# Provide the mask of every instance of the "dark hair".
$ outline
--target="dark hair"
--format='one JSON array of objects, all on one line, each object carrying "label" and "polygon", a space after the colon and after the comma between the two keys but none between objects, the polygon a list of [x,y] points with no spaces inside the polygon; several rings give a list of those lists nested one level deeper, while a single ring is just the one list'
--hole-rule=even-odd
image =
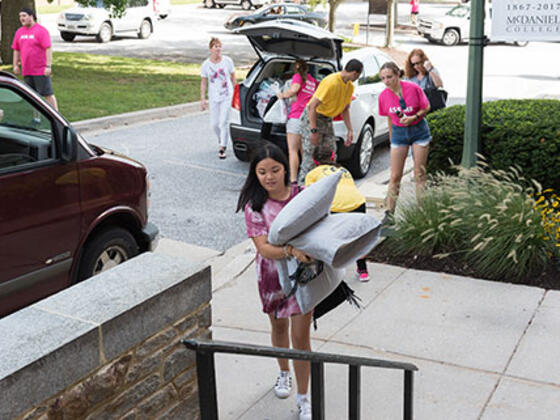
[{"label": "dark hair", "polygon": [[405,63],[405,74],[407,78],[410,78],[415,76],[419,73],[412,64],[411,60],[413,56],[419,56],[421,60],[422,64],[423,63],[427,60],[429,60],[425,53],[422,49],[416,48],[418,49],[413,49],[409,54]]},{"label": "dark hair", "polygon": [[360,61],[356,59],[350,59],[346,64],[344,68],[345,71],[350,72],[356,72],[361,73],[363,69],[363,63]]},{"label": "dark hair", "polygon": [[379,74],[382,70],[387,69],[391,70],[394,74],[400,76],[398,77],[402,77],[404,76],[404,72],[403,70],[399,68],[397,64],[393,62],[386,62],[381,66]]},{"label": "dark hair", "polygon": [[313,150],[312,154],[312,158],[320,165],[325,165],[340,166],[332,160],[333,150],[327,145],[317,145]]},{"label": "dark hair", "polygon": [[220,39],[216,37],[211,37],[209,44],[209,49],[210,49],[215,45],[213,44],[218,44],[222,45],[222,43]]},{"label": "dark hair", "polygon": [[35,12],[30,8],[25,7],[21,9],[19,13],[25,13],[33,17],[35,21],[37,18]]},{"label": "dark hair", "polygon": [[306,62],[302,59],[298,59],[295,63],[294,69],[296,73],[299,73],[302,79],[303,83],[305,83],[308,70],[308,66]]},{"label": "dark hair", "polygon": [[250,203],[252,209],[257,212],[261,211],[264,204],[268,198],[268,192],[263,188],[258,179],[256,173],[256,168],[259,162],[267,158],[270,158],[282,164],[285,170],[284,185],[289,186],[289,165],[285,154],[279,147],[271,143],[267,142],[257,149],[251,161],[248,174],[245,182],[240,192],[237,205],[236,212],[243,210],[246,204]]}]

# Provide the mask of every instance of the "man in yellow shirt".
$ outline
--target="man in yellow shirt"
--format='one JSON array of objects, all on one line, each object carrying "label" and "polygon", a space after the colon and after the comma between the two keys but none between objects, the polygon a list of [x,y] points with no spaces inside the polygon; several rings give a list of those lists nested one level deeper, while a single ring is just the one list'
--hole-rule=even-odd
[{"label": "man in yellow shirt", "polygon": [[347,63],[342,71],[328,75],[322,80],[302,115],[302,137],[303,155],[299,175],[300,184],[304,183],[306,174],[314,167],[312,159],[313,148],[321,144],[330,146],[331,150],[336,151],[336,140],[333,127],[333,118],[341,114],[347,130],[347,137],[344,146],[349,146],[353,139],[353,129],[351,124],[349,108],[354,90],[353,82],[359,78],[364,66],[359,60],[353,59]]}]

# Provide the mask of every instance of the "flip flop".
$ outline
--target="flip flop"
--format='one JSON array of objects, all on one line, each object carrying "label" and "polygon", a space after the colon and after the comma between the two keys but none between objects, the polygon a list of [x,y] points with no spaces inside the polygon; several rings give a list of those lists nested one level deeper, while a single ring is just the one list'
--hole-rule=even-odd
[{"label": "flip flop", "polygon": [[224,159],[226,158],[226,154],[224,149],[220,149],[218,154],[219,158],[220,159]]}]

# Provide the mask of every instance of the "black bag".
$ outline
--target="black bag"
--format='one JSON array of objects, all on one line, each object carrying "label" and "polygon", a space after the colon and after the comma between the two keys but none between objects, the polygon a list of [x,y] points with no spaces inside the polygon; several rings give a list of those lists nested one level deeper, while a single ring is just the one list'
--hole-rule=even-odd
[{"label": "black bag", "polygon": [[342,281],[335,289],[333,292],[324,299],[314,308],[313,319],[314,329],[317,329],[317,319],[324,315],[341,304],[346,301],[352,305],[359,309],[361,307],[360,303],[361,299],[354,293],[354,290],[349,287],[345,281]]},{"label": "black bag", "polygon": [[447,91],[441,88],[432,87],[428,87],[423,90],[430,104],[430,112],[432,112],[446,107],[446,103],[448,95]]}]

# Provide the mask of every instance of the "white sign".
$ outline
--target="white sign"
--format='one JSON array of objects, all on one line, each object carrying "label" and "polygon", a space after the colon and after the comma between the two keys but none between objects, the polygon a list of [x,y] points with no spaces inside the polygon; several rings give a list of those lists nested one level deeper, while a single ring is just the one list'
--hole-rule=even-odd
[{"label": "white sign", "polygon": [[560,40],[560,0],[494,0],[492,3],[492,39],[500,41],[555,41]]}]

